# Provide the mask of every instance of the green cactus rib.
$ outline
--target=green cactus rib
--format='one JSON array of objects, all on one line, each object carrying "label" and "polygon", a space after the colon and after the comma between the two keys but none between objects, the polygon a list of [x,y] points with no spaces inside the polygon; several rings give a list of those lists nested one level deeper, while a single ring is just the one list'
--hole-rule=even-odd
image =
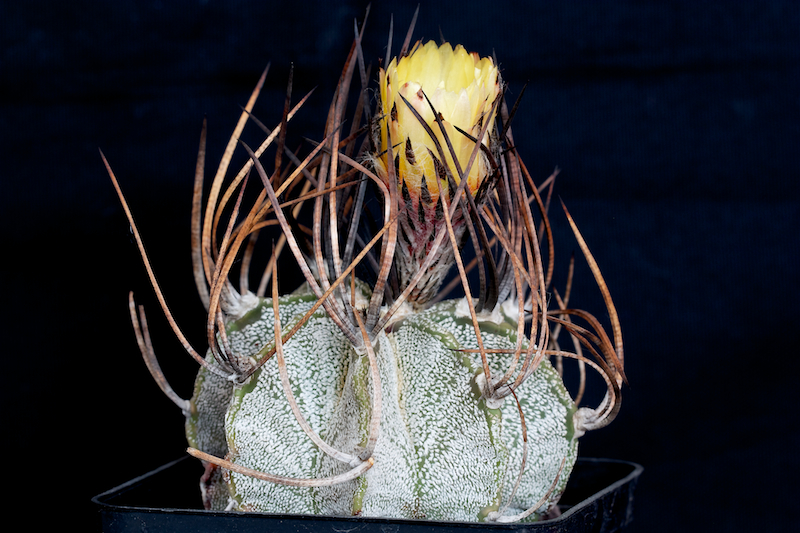
[{"label": "green cactus rib", "polygon": [[[535,504],[554,487],[548,502],[538,511],[546,512],[559,498],[578,453],[572,418],[576,408],[557,373],[546,359],[516,392],[526,423],[528,438],[528,463],[510,502],[523,459],[522,425],[517,404],[511,396],[498,408],[487,407],[475,378],[483,372],[479,356],[466,350],[478,347],[471,319],[457,316],[456,301],[446,301],[401,319],[374,340],[380,375],[383,410],[374,466],[357,479],[333,486],[302,488],[274,484],[233,472],[213,476],[214,487],[207,503],[211,508],[282,513],[377,516],[477,522],[508,504],[508,513],[517,513]],[[271,359],[243,385],[236,385],[204,369],[199,372],[186,429],[190,445],[251,469],[294,478],[318,478],[338,475],[352,468],[319,451],[298,425],[283,392],[275,358]],[[283,347],[296,402],[314,432],[334,448],[356,455],[365,445],[369,430],[373,388],[367,357],[358,355],[330,318],[320,310]],[[255,353],[274,341],[274,318],[271,299],[262,299],[256,308],[226,329],[234,352],[242,354]],[[481,322],[484,346],[495,349],[512,350],[516,347],[516,321],[506,317],[503,323]],[[292,326],[313,304],[316,298],[301,291],[279,299],[281,326]],[[512,355],[492,352],[491,369],[501,375]]]}]

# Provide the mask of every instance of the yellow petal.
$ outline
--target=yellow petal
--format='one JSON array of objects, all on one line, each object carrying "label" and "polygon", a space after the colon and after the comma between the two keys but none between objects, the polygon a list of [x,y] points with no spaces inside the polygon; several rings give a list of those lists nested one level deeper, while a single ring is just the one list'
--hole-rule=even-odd
[{"label": "yellow petal", "polygon": [[[444,153],[444,162],[458,181],[456,167],[447,145],[446,138],[450,140],[461,169],[465,169],[475,144],[457,131],[457,127],[475,136],[479,134],[481,124],[488,120],[490,132],[494,118],[490,113],[500,90],[498,69],[490,58],[482,58],[477,54],[467,52],[460,44],[454,48],[448,43],[438,46],[432,41],[422,44],[417,42],[408,55],[399,59],[392,59],[386,69],[380,72],[380,85],[381,109],[385,117],[381,125],[380,146],[385,168],[387,130],[391,135],[393,145],[403,147],[396,152],[401,156],[400,179],[405,182],[411,192],[418,194],[420,181],[423,173],[432,196],[438,196],[436,169],[431,154],[440,160],[437,141]],[[469,185],[473,194],[488,171],[488,165],[481,153],[473,164],[469,174]],[[431,104],[442,117],[446,134],[441,132],[431,109]],[[414,162],[405,159],[406,138],[414,151]],[[434,135],[434,140],[407,105],[418,112]],[[391,120],[392,108],[396,108],[396,122]],[[481,141],[488,146],[488,134]],[[408,101],[408,105],[401,100],[400,95]]]}]

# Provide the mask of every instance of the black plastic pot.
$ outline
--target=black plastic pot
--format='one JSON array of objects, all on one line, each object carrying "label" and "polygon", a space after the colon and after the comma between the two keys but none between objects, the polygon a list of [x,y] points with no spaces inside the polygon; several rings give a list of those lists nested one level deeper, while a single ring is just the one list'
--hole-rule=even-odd
[{"label": "black plastic pot", "polygon": [[562,515],[556,519],[524,524],[496,524],[367,518],[206,511],[199,507],[199,462],[189,457],[184,457],[92,498],[98,509],[104,533],[140,532],[211,532],[352,533],[472,533],[501,531],[516,532],[590,532],[594,533],[620,531],[632,521],[634,487],[643,469],[639,464],[617,460],[579,458],[573,470],[566,490],[560,501]]}]

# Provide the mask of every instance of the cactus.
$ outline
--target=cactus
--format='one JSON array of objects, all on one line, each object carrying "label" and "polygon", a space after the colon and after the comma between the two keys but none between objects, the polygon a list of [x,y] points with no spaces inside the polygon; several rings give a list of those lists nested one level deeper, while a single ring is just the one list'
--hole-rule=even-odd
[{"label": "cactus", "polygon": [[[110,164],[102,157],[127,215],[161,307],[186,350],[200,365],[191,400],[178,397],[161,374],[149,337],[144,310],[129,296],[130,312],[142,354],[157,384],[185,414],[188,451],[206,465],[201,485],[206,509],[505,522],[553,516],[576,458],[578,439],[587,431],[607,425],[618,413],[624,376],[621,332],[613,302],[593,257],[565,207],[566,216],[604,298],[613,331],[610,337],[590,313],[568,307],[572,265],[563,297],[553,286],[553,242],[548,213],[556,172],[537,187],[513,143],[503,83],[493,60],[468,53],[461,46],[409,43],[379,72],[379,103],[373,114],[366,96],[370,84],[361,48],[362,26],[346,62],[327,120],[323,139],[312,146],[302,160],[285,146],[286,129],[309,95],[292,107],[290,79],[281,122],[272,131],[251,116],[266,70],[238,122],[203,206],[205,123],[196,173],[192,231],[194,276],[207,313],[208,353],[201,356],[177,327],[151,267],[132,216]],[[276,227],[280,230],[256,292],[249,290],[249,273],[258,234]],[[278,257],[287,246],[306,280],[298,289],[280,296]],[[580,407],[587,365],[600,373],[608,391],[599,407]],[[561,377],[564,358],[577,361],[582,381],[574,399],[566,389]],[[349,131],[344,131],[346,103],[356,68],[363,83]],[[238,139],[248,121],[265,130],[266,138],[255,151]],[[238,145],[251,156],[234,177],[228,178],[231,155]],[[268,173],[261,158],[267,149],[275,149],[273,172]],[[575,349],[562,349],[558,338],[564,333]],[[463,288],[463,297],[446,299],[456,286]],[[444,285],[454,265],[458,275]],[[231,272],[238,262],[238,285]],[[303,206],[313,204],[305,219]]]}]

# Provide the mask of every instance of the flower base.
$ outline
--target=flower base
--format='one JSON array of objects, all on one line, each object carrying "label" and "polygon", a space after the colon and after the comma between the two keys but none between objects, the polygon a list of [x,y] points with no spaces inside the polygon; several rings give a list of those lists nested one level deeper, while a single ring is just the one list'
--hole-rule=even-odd
[{"label": "flower base", "polygon": [[377,533],[388,531],[395,533],[451,533],[455,531],[500,531],[593,532],[621,531],[633,519],[633,499],[635,487],[643,468],[635,463],[605,459],[578,458],[565,492],[560,501],[561,516],[535,523],[511,524],[448,522],[370,518],[204,511],[200,506],[201,500],[197,480],[202,469],[199,462],[189,457],[184,457],[94,497],[104,533],[139,532],[143,531],[176,533],[205,531],[270,532],[302,531],[312,533],[355,531],[359,533]]}]

